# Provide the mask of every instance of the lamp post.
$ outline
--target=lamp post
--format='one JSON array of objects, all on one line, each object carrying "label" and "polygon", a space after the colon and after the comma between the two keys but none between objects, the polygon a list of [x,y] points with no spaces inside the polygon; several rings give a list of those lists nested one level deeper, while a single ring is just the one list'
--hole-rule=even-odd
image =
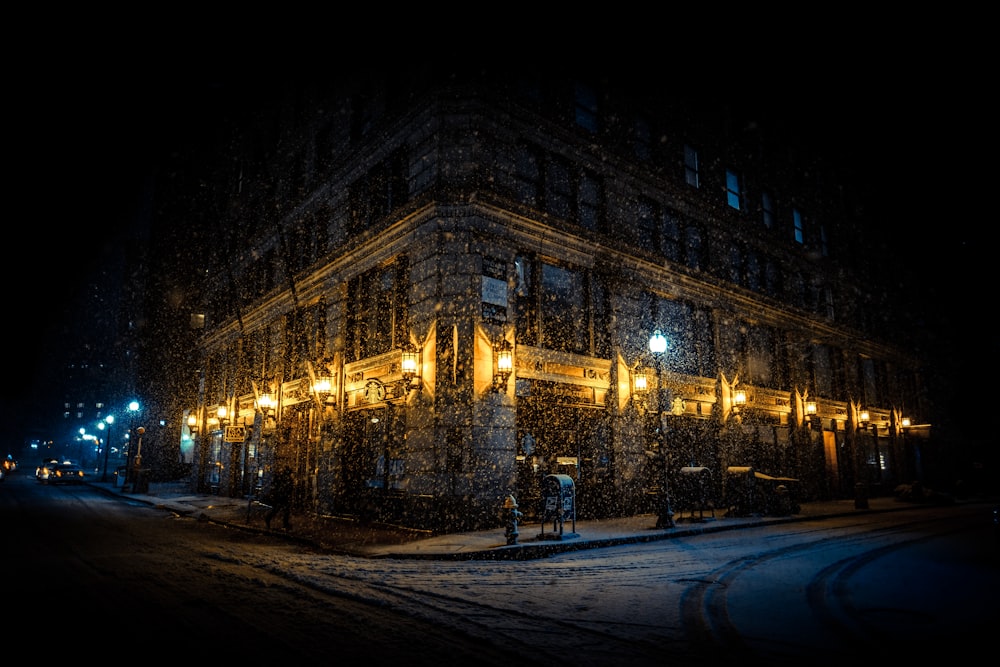
[{"label": "lamp post", "polygon": [[854,503],[855,509],[869,509],[867,479],[862,480],[862,476],[866,476],[863,457],[868,450],[867,435],[870,419],[870,415],[868,409],[861,409],[858,414],[858,424],[855,429],[853,461],[855,480],[855,496]]},{"label": "lamp post", "polygon": [[101,483],[107,482],[107,473],[110,442],[111,427],[114,422],[114,415],[107,415],[102,423],[98,424],[100,429],[108,431],[104,439],[104,455]]},{"label": "lamp post", "polygon": [[662,480],[662,501],[655,528],[671,528],[675,526],[670,500],[669,481],[669,467],[666,447],[665,418],[666,412],[662,403],[663,399],[661,375],[661,358],[667,347],[666,337],[657,328],[649,339],[649,349],[653,356],[657,383],[657,404],[660,438],[660,454],[663,463]]},{"label": "lamp post", "polygon": [[135,464],[135,449],[134,445],[136,440],[134,436],[135,432],[135,420],[140,407],[138,402],[133,400],[128,405],[127,409],[130,415],[130,425],[129,434],[128,453],[126,461],[126,483],[134,482],[134,473],[133,468]]}]

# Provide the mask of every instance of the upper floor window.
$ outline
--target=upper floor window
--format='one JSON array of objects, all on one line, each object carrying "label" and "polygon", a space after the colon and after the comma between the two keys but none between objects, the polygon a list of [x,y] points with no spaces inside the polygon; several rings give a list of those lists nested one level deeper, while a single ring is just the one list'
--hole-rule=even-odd
[{"label": "upper floor window", "polygon": [[773,228],[775,219],[775,211],[773,198],[770,192],[764,191],[761,195],[762,217],[762,221],[765,227],[769,229]]},{"label": "upper floor window", "polygon": [[[308,307],[294,310],[287,314],[285,320],[285,343],[283,363],[287,369],[299,370],[306,361],[312,361],[321,355],[326,339],[326,312],[325,300],[321,299],[319,302]],[[259,362],[255,354],[244,352],[244,361],[252,367],[257,367]]]},{"label": "upper floor window", "polygon": [[685,263],[690,269],[700,270],[706,265],[705,258],[706,249],[703,240],[701,230],[696,224],[688,224],[685,228]]},{"label": "upper floor window", "polygon": [[636,157],[641,160],[650,160],[653,154],[652,145],[652,127],[647,117],[641,115],[636,117],[633,122],[633,146]]},{"label": "upper floor window", "polygon": [[577,196],[577,215],[578,223],[583,227],[593,230],[600,229],[603,225],[603,183],[598,175],[587,170],[582,170],[580,174]]},{"label": "upper floor window", "polygon": [[545,210],[554,216],[570,220],[574,208],[573,195],[573,185],[571,179],[571,169],[569,164],[561,159],[550,156],[545,163]]},{"label": "upper floor window", "polygon": [[758,292],[761,290],[761,274],[760,259],[756,250],[751,248],[746,251],[744,266],[744,280],[743,284],[749,289]]},{"label": "upper floor window", "polygon": [[518,147],[513,168],[512,183],[514,198],[528,206],[544,210],[557,217],[576,222],[589,229],[599,229],[603,226],[604,204],[603,183],[599,175],[586,169],[578,169],[563,159],[546,153],[536,146],[524,144]]},{"label": "upper floor window", "polygon": [[819,397],[834,397],[834,374],[830,347],[820,343],[813,343],[811,350],[810,359],[812,382],[815,395]]},{"label": "upper floor window", "polygon": [[699,156],[697,150],[688,145],[684,145],[684,152],[685,179],[688,184],[696,188],[700,188]]},{"label": "upper floor window", "polygon": [[661,251],[666,258],[673,261],[680,261],[682,254],[682,249],[683,245],[680,227],[678,220],[675,214],[668,210],[664,210],[662,214],[661,237],[662,244]]},{"label": "upper floor window", "polygon": [[665,367],[680,373],[702,376],[712,376],[715,372],[715,349],[712,335],[713,329],[710,312],[683,301],[648,294],[653,321],[649,322],[650,330],[658,329],[667,337],[668,345],[665,355]]},{"label": "upper floor window", "polygon": [[609,336],[606,329],[607,297],[602,281],[592,273],[521,256],[517,260],[517,337],[526,343],[550,349],[583,354],[599,354],[603,356],[610,354]]},{"label": "upper floor window", "polygon": [[542,157],[540,149],[527,145],[522,144],[517,147],[517,154],[515,158],[513,178],[514,183],[515,197],[521,202],[532,207],[537,207],[541,196],[542,170]]},{"label": "upper floor window", "polygon": [[742,210],[742,197],[743,197],[740,174],[731,169],[726,169],[726,188],[727,202],[730,207],[738,210]]},{"label": "upper floor window", "polygon": [[642,248],[656,253],[659,249],[659,232],[660,222],[659,209],[655,201],[645,197],[640,197],[636,203],[635,218],[635,242]]},{"label": "upper floor window", "polygon": [[821,256],[825,257],[829,257],[829,248],[826,229],[825,225],[820,225],[819,229],[820,249]]},{"label": "upper floor window", "polygon": [[350,185],[350,199],[352,216],[352,232],[362,231],[381,220],[408,198],[408,171],[409,165],[407,151],[400,149],[371,169],[361,178]]},{"label": "upper floor window", "polygon": [[575,84],[574,93],[575,120],[576,124],[592,133],[596,133],[599,129],[598,105],[596,92],[592,86],[579,82]]},{"label": "upper floor window", "polygon": [[804,223],[801,211],[797,208],[792,210],[793,220],[793,229],[795,242],[799,244],[804,244],[805,240],[804,235]]},{"label": "upper floor window", "polygon": [[387,352],[401,345],[405,339],[408,310],[408,263],[402,258],[391,264],[371,270],[348,281],[347,322],[345,336],[347,361],[356,361]]}]

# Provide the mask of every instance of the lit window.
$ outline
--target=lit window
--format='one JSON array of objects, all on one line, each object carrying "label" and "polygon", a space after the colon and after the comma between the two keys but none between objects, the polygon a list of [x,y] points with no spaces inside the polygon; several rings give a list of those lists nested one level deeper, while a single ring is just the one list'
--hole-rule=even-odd
[{"label": "lit window", "polygon": [[742,210],[742,190],[740,182],[741,180],[739,174],[732,170],[726,169],[726,184],[727,202],[730,207],[738,210]]}]

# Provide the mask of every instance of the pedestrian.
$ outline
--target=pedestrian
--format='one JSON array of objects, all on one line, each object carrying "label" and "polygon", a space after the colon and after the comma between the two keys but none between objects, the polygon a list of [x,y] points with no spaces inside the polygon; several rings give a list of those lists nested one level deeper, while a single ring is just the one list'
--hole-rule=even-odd
[{"label": "pedestrian", "polygon": [[270,501],[271,506],[265,516],[266,526],[269,530],[272,519],[280,512],[282,516],[284,530],[290,529],[290,508],[293,484],[292,473],[290,467],[286,465],[273,477]]}]

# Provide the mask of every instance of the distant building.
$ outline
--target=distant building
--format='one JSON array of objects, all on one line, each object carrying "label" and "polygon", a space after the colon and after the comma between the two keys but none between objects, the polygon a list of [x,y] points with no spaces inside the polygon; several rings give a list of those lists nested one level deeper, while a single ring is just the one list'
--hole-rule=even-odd
[{"label": "distant building", "polygon": [[[151,360],[167,428],[200,489],[238,497],[269,486],[271,472],[288,463],[297,474],[296,503],[311,510],[448,530],[490,525],[510,493],[529,516],[542,506],[544,477],[554,473],[572,478],[580,517],[657,512],[667,489],[678,512],[693,503],[683,468],[706,469],[708,502],[727,507],[727,480],[742,468],[791,479],[801,500],[878,492],[917,475],[918,447],[929,433],[921,363],[896,312],[892,262],[867,251],[860,203],[830,164],[741,117],[738,109],[692,105],[607,78],[463,75],[453,77],[417,70],[412,75],[289,87],[288,94],[233,108],[243,115],[201,169],[213,173],[207,193],[166,214],[159,226],[184,253],[170,256],[178,297],[156,316],[191,326]],[[652,352],[649,340],[662,333],[666,350]]]}]

